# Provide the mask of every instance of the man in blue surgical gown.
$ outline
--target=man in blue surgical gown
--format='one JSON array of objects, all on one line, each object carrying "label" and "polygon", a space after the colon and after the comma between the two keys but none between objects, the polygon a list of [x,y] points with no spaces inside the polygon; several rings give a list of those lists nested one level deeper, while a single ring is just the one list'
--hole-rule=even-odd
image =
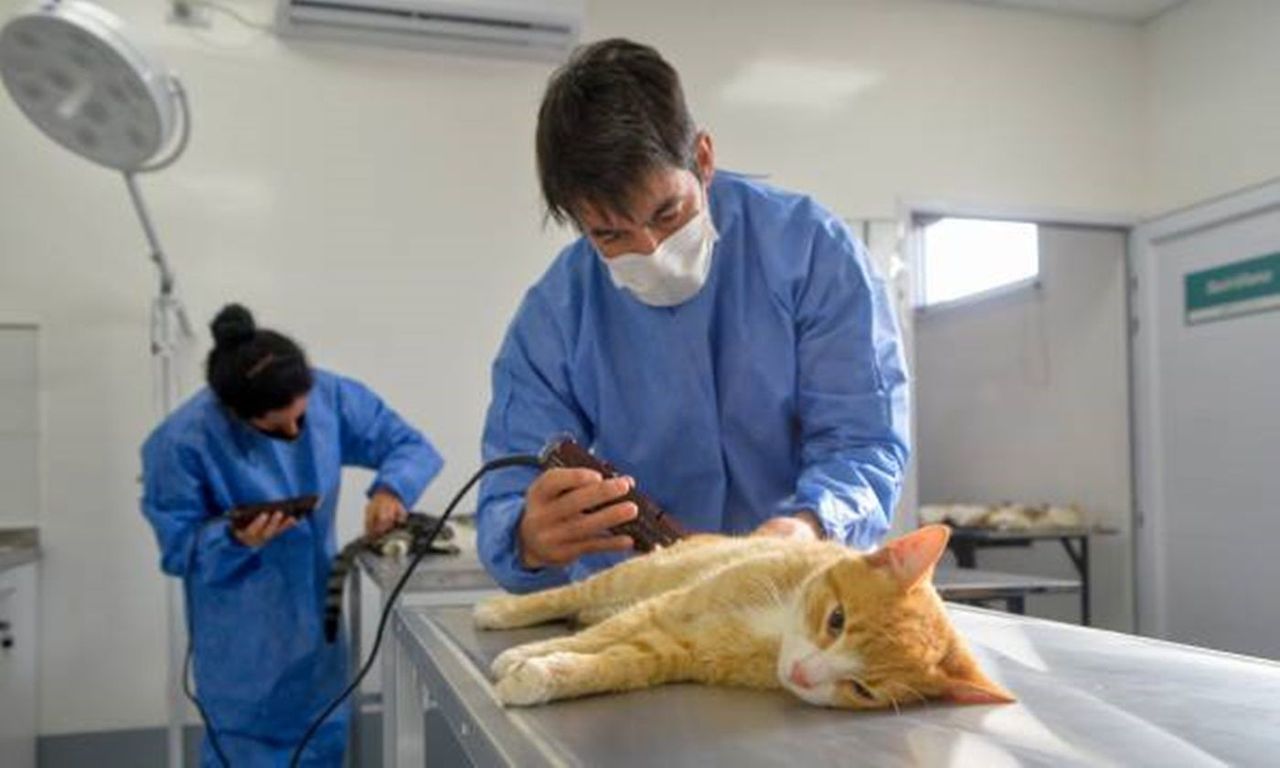
[{"label": "man in blue surgical gown", "polygon": [[908,457],[908,388],[900,338],[886,286],[870,269],[866,253],[841,221],[813,200],[715,169],[712,138],[693,124],[676,73],[651,47],[609,39],[579,50],[551,79],[539,112],[536,142],[540,184],[552,218],[571,222],[581,233],[523,298],[492,368],[493,393],[483,437],[483,457],[535,452],[552,436],[569,434],[628,474],[610,482],[583,470],[508,471],[485,478],[479,509],[480,554],[490,572],[510,591],[531,591],[581,578],[624,557],[633,542],[607,530],[637,513],[628,502],[583,514],[620,496],[632,481],[692,530],[836,539],[864,549],[878,544],[889,528]]},{"label": "man in blue surgical gown", "polygon": [[[141,508],[159,540],[163,572],[184,579],[197,694],[215,734],[204,741],[202,765],[247,768],[286,766],[308,725],[349,682],[344,643],[326,644],[322,629],[326,581],[335,551],[335,519],[342,466],[351,464],[376,471],[364,517],[367,532],[383,532],[403,518],[443,463],[428,441],[359,382],[309,367],[303,351],[288,337],[256,326],[246,309],[230,304],[212,323],[216,344],[208,360],[209,388],[196,394],[155,430],[143,447],[144,491]],[[304,753],[301,765],[335,767],[342,764],[349,713],[345,706],[326,721]],[[322,499],[314,513],[296,521],[277,512],[263,513],[242,530],[230,526],[224,513],[237,507],[314,494]]]}]

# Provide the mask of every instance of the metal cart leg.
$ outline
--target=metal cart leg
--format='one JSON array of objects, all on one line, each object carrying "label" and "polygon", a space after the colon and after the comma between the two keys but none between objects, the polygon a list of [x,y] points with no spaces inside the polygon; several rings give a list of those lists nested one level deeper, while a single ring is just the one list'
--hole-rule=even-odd
[{"label": "metal cart leg", "polygon": [[[349,652],[348,674],[354,676],[360,668],[362,661],[362,590],[360,568],[352,569],[347,607],[347,617]],[[357,689],[352,697],[346,764],[348,768],[359,768],[362,755],[361,720],[361,696]]]},{"label": "metal cart leg", "polygon": [[[397,753],[398,745],[397,738],[397,727],[399,723],[401,696],[398,686],[399,681],[397,677],[398,641],[394,632],[389,632],[385,638],[380,660],[382,703],[382,768],[398,768]],[[385,593],[381,599],[385,603]]]},{"label": "metal cart leg", "polygon": [[959,541],[953,538],[949,543],[949,547],[955,555],[958,567],[968,569],[972,569],[976,568],[976,548],[973,542],[969,541]]},{"label": "metal cart leg", "polygon": [[1081,537],[1082,569],[1081,582],[1082,586],[1081,597],[1081,606],[1082,624],[1089,627],[1091,623],[1091,601],[1090,578],[1090,544],[1088,536]]},{"label": "metal cart leg", "polygon": [[[1083,626],[1089,626],[1091,621],[1090,600],[1090,562],[1089,537],[1085,535],[1076,537],[1062,537],[1060,541],[1076,569],[1081,581],[1081,622]],[[1079,541],[1079,548],[1078,552],[1072,545],[1073,538]]]}]

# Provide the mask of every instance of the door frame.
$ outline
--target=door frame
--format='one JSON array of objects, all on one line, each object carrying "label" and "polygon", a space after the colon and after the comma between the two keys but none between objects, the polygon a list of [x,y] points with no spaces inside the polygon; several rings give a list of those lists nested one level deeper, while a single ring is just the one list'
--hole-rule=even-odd
[{"label": "door frame", "polygon": [[[1136,632],[1144,633],[1139,609],[1141,593],[1138,540],[1140,528],[1139,431],[1137,408],[1135,341],[1139,326],[1135,306],[1135,291],[1138,284],[1135,279],[1134,250],[1135,234],[1143,225],[1143,219],[1135,214],[1050,207],[973,204],[939,200],[906,198],[898,201],[898,214],[902,235],[901,251],[911,273],[916,290],[922,290],[919,270],[921,245],[916,220],[926,217],[957,217],[1030,222],[1051,226],[1117,230],[1125,233],[1126,243],[1123,267],[1128,289],[1124,293],[1124,313],[1128,321],[1126,365],[1129,445],[1129,523],[1130,545],[1128,575],[1133,595],[1131,619]],[[913,409],[911,415],[911,433],[914,446],[917,439],[917,411]],[[914,377],[911,381],[911,402],[917,402]],[[915,371],[915,360],[910,360],[911,366]]]}]

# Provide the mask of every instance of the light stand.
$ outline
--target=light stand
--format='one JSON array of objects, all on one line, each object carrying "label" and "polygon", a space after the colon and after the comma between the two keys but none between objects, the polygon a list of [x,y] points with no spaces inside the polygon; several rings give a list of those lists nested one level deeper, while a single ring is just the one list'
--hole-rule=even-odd
[{"label": "light stand", "polygon": [[[162,419],[173,411],[181,390],[177,360],[194,338],[191,324],[177,292],[173,269],[160,244],[136,179],[139,174],[158,171],[176,162],[188,144],[192,122],[186,94],[178,79],[131,40],[119,18],[87,0],[44,0],[11,18],[0,31],[0,76],[15,103],[42,132],[66,148],[98,164],[121,172],[147,241],[158,276],[158,291],[149,308],[154,401],[158,417]],[[178,768],[184,763],[183,734],[186,707],[182,689],[185,654],[185,627],[182,620],[182,598],[177,580],[167,582],[167,688],[169,711],[167,739],[168,766]]]}]

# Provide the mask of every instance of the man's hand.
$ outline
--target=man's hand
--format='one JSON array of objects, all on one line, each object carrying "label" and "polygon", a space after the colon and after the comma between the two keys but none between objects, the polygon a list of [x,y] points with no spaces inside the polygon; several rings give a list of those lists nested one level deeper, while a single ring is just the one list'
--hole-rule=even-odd
[{"label": "man's hand", "polygon": [[397,524],[407,519],[407,513],[401,500],[393,493],[379,488],[370,498],[366,506],[364,517],[366,536],[378,536],[384,534]]},{"label": "man's hand", "polygon": [[250,523],[242,529],[231,528],[232,535],[242,544],[255,549],[264,545],[272,539],[295,526],[298,522],[296,518],[286,515],[281,511],[261,513]]},{"label": "man's hand", "polygon": [[605,480],[595,470],[557,468],[546,471],[535,480],[526,493],[525,509],[520,521],[518,535],[521,563],[527,568],[567,565],[587,553],[631,550],[634,545],[631,537],[608,534],[610,528],[637,518],[638,509],[633,502],[621,502],[588,514],[583,512],[625,495],[634,485],[632,478],[622,477]]},{"label": "man's hand", "polygon": [[813,513],[803,510],[792,516],[783,516],[771,518],[758,527],[753,534],[800,540],[817,540],[823,538],[823,530],[817,518]]}]

